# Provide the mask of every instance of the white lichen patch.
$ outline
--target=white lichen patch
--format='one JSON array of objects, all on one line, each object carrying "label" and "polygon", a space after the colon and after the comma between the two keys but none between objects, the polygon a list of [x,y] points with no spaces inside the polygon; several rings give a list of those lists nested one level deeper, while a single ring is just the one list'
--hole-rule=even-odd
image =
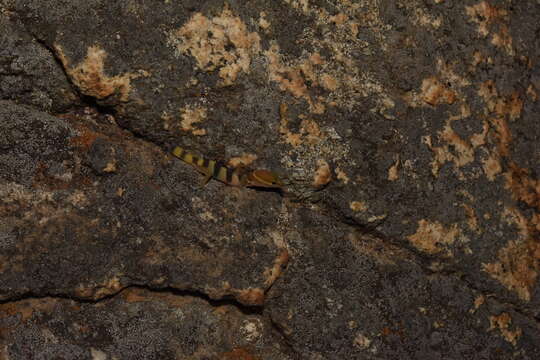
[{"label": "white lichen patch", "polygon": [[362,349],[366,349],[370,347],[372,341],[368,337],[363,334],[359,332],[360,333],[357,333],[353,341],[353,344],[358,347]]},{"label": "white lichen patch", "polygon": [[198,217],[204,221],[208,221],[217,222],[218,220],[210,210],[210,206],[200,198],[196,196],[192,198],[192,204],[193,208],[197,210],[198,216]]},{"label": "white lichen patch", "polygon": [[89,204],[89,202],[86,196],[83,192],[79,190],[75,190],[68,198],[68,200],[74,207],[79,208],[83,208]]},{"label": "white lichen patch", "polygon": [[249,320],[245,320],[241,328],[245,338],[248,342],[255,342],[262,336],[263,326],[260,320],[255,318],[250,318]]},{"label": "white lichen patch", "polygon": [[54,194],[53,192],[43,191],[38,189],[34,189],[30,190],[24,186],[16,183],[11,182],[9,183],[5,183],[0,185],[0,197],[5,204],[17,202],[24,203],[30,203],[33,205],[43,202],[52,202]]},{"label": "white lichen patch", "polygon": [[92,360],[107,360],[107,354],[100,350],[94,348],[90,348],[91,356],[92,356]]},{"label": "white lichen patch", "polygon": [[221,14],[210,19],[199,12],[193,15],[188,22],[178,29],[170,31],[168,35],[168,42],[176,51],[177,56],[191,55],[195,60],[198,68],[205,71],[213,71],[218,69],[223,85],[232,85],[241,72],[250,72],[251,57],[260,52],[260,36],[255,32],[249,32],[246,25],[240,17],[234,15],[228,8],[224,8]]}]

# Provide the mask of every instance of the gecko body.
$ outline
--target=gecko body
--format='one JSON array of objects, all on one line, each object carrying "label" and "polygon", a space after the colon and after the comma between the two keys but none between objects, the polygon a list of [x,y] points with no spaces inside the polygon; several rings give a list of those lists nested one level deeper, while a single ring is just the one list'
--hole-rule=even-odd
[{"label": "gecko body", "polygon": [[174,156],[195,167],[199,171],[205,175],[203,185],[213,178],[231,186],[242,186],[253,187],[272,188],[279,189],[285,185],[281,180],[278,175],[270,171],[261,169],[252,170],[242,167],[230,168],[220,161],[216,161],[200,157],[180,147],[175,147],[172,153]]}]

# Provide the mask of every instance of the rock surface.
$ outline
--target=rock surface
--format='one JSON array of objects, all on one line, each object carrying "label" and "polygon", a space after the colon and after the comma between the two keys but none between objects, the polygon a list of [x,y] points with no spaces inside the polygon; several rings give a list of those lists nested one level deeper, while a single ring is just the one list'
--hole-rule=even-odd
[{"label": "rock surface", "polygon": [[[76,1],[0,0],[0,355],[0,359],[54,358],[73,359],[458,359],[469,358],[540,359],[540,121],[540,65],[540,4],[532,1],[298,1],[144,1]],[[292,180],[284,192],[231,188],[213,180],[203,188],[197,171],[168,154],[176,144],[203,156],[275,171]]]}]

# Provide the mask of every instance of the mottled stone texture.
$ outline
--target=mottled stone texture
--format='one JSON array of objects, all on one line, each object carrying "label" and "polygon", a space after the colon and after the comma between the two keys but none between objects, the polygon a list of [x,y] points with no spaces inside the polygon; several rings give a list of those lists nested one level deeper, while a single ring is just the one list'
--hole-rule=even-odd
[{"label": "mottled stone texture", "polygon": [[[479,0],[208,1],[0,0],[0,359],[540,359],[540,100],[540,5],[537,1]],[[283,192],[233,188],[214,181],[202,188],[198,171],[169,155],[175,144],[206,157],[275,171],[290,180]]]}]

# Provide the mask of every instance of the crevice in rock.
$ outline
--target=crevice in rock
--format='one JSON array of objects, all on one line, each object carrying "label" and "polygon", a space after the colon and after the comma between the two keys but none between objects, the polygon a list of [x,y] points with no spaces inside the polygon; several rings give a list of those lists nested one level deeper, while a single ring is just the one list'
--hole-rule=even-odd
[{"label": "crevice in rock", "polygon": [[[483,295],[487,298],[483,291],[476,286],[470,281],[466,277],[460,270],[451,267],[446,267],[440,270],[434,270],[429,267],[430,257],[418,252],[416,249],[404,245],[404,243],[389,237],[374,229],[359,222],[343,213],[338,209],[333,208],[325,212],[326,217],[329,211],[333,215],[334,220],[352,227],[361,234],[370,236],[397,247],[409,253],[416,263],[426,276],[436,275],[440,275],[449,277],[453,277],[469,289],[479,294]],[[518,304],[501,300],[496,294],[490,294],[489,298],[501,305],[539,324],[540,324],[540,313],[535,313],[533,310],[525,309]]]},{"label": "crevice in rock", "polygon": [[465,275],[461,274],[458,278],[463,283],[470,289],[495,302],[502,308],[506,308],[517,313],[526,318],[538,324],[540,331],[540,312],[536,311],[535,313],[533,309],[525,309],[517,304],[510,302],[502,300],[494,294],[490,293],[489,296],[487,295],[473,283],[467,279]]},{"label": "crevice in rock", "polygon": [[167,287],[157,288],[142,284],[133,284],[125,287],[113,293],[103,296],[98,299],[92,299],[61,293],[42,293],[38,294],[33,292],[29,292],[0,301],[0,305],[12,303],[20,301],[47,298],[71,300],[79,303],[96,304],[112,299],[130,289],[140,289],[155,293],[167,293],[175,296],[190,297],[198,298],[203,300],[213,307],[216,307],[228,305],[236,307],[242,313],[246,315],[263,315],[263,307],[255,305],[253,306],[244,305],[231,297],[226,297],[219,299],[213,299],[203,292],[192,289],[179,289],[172,287]]},{"label": "crevice in rock", "polygon": [[[72,89],[79,97],[80,103],[83,107],[89,107],[95,109],[98,113],[107,115],[118,116],[117,111],[113,106],[109,106],[99,103],[94,97],[83,94],[78,87],[73,82],[71,77],[68,73],[67,69],[55,50],[44,40],[40,38],[34,33],[28,30],[30,35],[35,39],[36,43],[42,46],[45,50],[51,54],[51,56],[62,71]],[[122,126],[115,120],[115,125],[119,128],[128,132],[135,138],[157,145],[153,141],[149,140],[143,135],[131,129]],[[76,104],[72,104],[76,107]]]},{"label": "crevice in rock", "polygon": [[70,85],[74,93],[76,93],[81,99],[81,94],[77,86],[73,83],[71,78],[67,72],[67,70],[55,50],[44,40],[40,38],[34,33],[27,29],[30,35],[31,35],[38,45],[42,46],[47,52],[49,52],[52,58],[61,70],[65,77],[67,81]]},{"label": "crevice in rock", "polygon": [[211,307],[230,306],[234,307],[241,313],[245,315],[254,315],[266,319],[282,345],[286,348],[290,355],[297,359],[301,358],[294,350],[282,328],[272,320],[271,316],[265,312],[264,305],[256,306],[258,305],[251,306],[245,305],[230,297],[226,297],[219,299],[213,299],[203,292],[192,289],[179,289],[172,287],[168,287],[156,288],[151,286],[140,284],[127,286],[115,292],[96,299],[89,299],[67,294],[57,293],[48,293],[38,294],[30,292],[4,300],[0,300],[0,305],[9,304],[27,300],[46,299],[46,298],[68,300],[83,304],[97,304],[111,300],[128,290],[133,289],[145,290],[151,293],[164,293],[180,297],[191,297],[200,299],[208,303]]}]

